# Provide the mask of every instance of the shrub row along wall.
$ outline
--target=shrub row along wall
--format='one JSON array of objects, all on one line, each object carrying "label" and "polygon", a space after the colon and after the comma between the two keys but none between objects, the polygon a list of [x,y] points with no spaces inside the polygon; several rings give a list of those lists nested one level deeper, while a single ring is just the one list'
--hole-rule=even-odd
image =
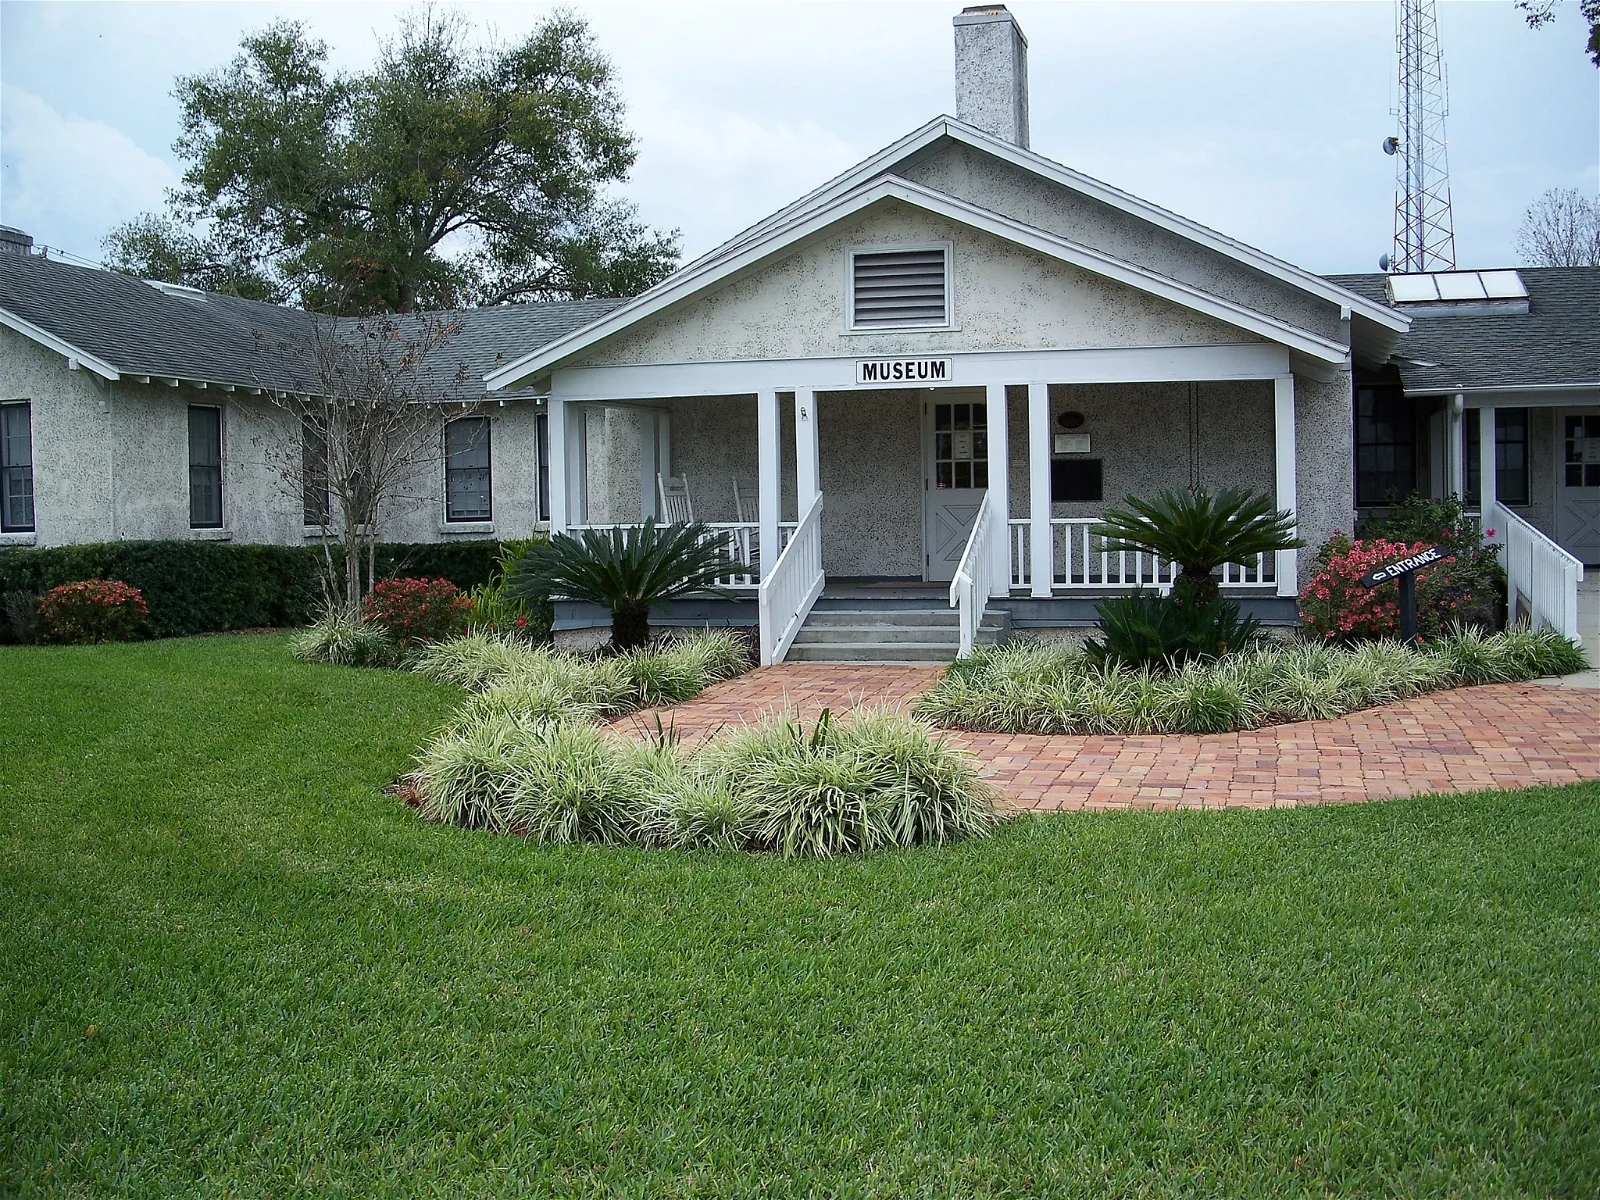
[{"label": "shrub row along wall", "polygon": [[[321,548],[178,541],[126,541],[40,549],[16,548],[0,550],[0,596],[15,592],[41,594],[58,585],[96,578],[119,580],[140,589],[148,607],[151,633],[163,637],[258,627],[298,625],[311,620],[322,606]],[[379,576],[444,577],[464,590],[489,581],[501,545],[493,540],[432,544],[382,544],[378,549],[376,568]],[[12,637],[8,624],[0,618],[0,641]]]}]

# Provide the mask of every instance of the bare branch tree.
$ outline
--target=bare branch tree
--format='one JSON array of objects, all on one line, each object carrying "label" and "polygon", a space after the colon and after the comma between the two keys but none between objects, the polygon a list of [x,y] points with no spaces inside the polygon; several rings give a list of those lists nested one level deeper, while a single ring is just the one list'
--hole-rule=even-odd
[{"label": "bare branch tree", "polygon": [[1526,210],[1517,236],[1517,252],[1525,263],[1540,266],[1600,266],[1600,198],[1591,201],[1574,189],[1550,189]]},{"label": "bare branch tree", "polygon": [[443,422],[461,411],[467,367],[458,361],[451,372],[446,348],[462,326],[443,314],[398,315],[381,313],[366,317],[308,317],[305,336],[270,343],[257,334],[261,386],[300,434],[263,447],[287,492],[305,503],[307,524],[320,525],[326,600],[352,609],[375,582],[376,552],[385,519],[401,500],[437,500],[437,490],[428,485],[437,473],[426,469],[443,457]]}]

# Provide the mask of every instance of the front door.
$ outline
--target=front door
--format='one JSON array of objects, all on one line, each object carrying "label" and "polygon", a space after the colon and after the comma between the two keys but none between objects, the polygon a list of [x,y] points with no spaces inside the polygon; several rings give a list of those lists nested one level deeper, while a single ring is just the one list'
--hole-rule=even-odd
[{"label": "front door", "polygon": [[1576,412],[1567,411],[1558,415],[1560,437],[1556,511],[1556,540],[1570,553],[1587,565],[1600,564],[1600,411]]},{"label": "front door", "polygon": [[953,579],[988,485],[988,428],[985,392],[979,389],[964,390],[946,389],[933,392],[925,403],[925,478],[924,533],[926,580],[944,583]]}]

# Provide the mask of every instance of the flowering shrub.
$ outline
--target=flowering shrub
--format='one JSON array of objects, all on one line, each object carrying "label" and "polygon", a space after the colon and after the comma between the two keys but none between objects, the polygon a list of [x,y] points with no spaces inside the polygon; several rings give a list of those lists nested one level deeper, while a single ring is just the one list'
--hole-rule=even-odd
[{"label": "flowering shrub", "polygon": [[[1466,515],[1462,502],[1454,496],[1435,501],[1414,494],[1378,513],[1369,513],[1355,531],[1357,540],[1383,539],[1393,543],[1436,545],[1455,561],[1448,574],[1454,618],[1492,630],[1502,626],[1505,614],[1506,578],[1498,557],[1501,547],[1483,542],[1476,519]],[[1484,536],[1493,536],[1494,530],[1487,530]]]},{"label": "flowering shrub", "polygon": [[148,610],[140,590],[118,580],[93,579],[56,586],[39,599],[37,609],[41,635],[46,641],[71,644],[129,640],[145,628],[148,622]]},{"label": "flowering shrub", "polygon": [[[1372,588],[1361,586],[1360,579],[1376,569],[1425,549],[1427,542],[1392,542],[1380,537],[1356,541],[1337,531],[1318,555],[1319,569],[1300,595],[1301,623],[1329,640],[1344,641],[1397,637],[1400,623],[1399,583],[1396,579]],[[1415,572],[1418,631],[1423,638],[1432,639],[1444,632],[1452,621],[1465,618],[1454,576],[1456,558],[1452,557]]]},{"label": "flowering shrub", "polygon": [[473,602],[448,581],[442,578],[432,580],[401,578],[379,582],[364,600],[362,611],[365,620],[383,629],[397,646],[442,640],[458,633],[465,627],[472,612]]}]

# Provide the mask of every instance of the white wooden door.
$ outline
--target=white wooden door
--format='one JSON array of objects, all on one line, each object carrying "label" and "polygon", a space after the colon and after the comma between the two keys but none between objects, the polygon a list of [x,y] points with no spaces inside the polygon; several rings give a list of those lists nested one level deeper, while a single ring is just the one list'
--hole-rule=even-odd
[{"label": "white wooden door", "polygon": [[925,404],[925,492],[924,513],[925,579],[936,582],[952,581],[988,485],[989,458],[987,408],[984,391],[947,389],[933,393]]},{"label": "white wooden door", "polygon": [[1556,496],[1556,540],[1570,553],[1587,565],[1600,564],[1600,410],[1577,412],[1569,410],[1558,414],[1559,456]]}]

